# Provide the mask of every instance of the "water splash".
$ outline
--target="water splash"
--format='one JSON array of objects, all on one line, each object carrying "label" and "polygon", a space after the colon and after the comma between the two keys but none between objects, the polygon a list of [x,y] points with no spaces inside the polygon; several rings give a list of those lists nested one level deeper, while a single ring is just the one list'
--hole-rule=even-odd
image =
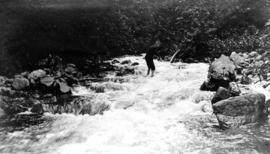
[{"label": "water splash", "polygon": [[[155,61],[157,68],[156,74],[153,78],[142,76],[146,71],[145,63],[142,57],[126,57],[118,59],[121,61],[127,59],[141,63],[136,69],[137,74],[125,76],[128,82],[120,83],[109,81],[101,83],[94,83],[98,86],[103,85],[105,89],[104,93],[96,93],[90,89],[83,87],[78,87],[73,90],[73,95],[95,95],[95,99],[105,101],[111,105],[111,109],[102,115],[91,116],[87,115],[81,115],[77,116],[69,114],[55,115],[46,115],[45,117],[49,119],[46,123],[20,131],[6,134],[0,134],[0,138],[4,138],[1,142],[0,152],[21,153],[35,153],[72,154],[76,153],[81,154],[124,154],[128,153],[133,154],[156,154],[207,153],[264,153],[259,149],[270,150],[265,146],[257,146],[262,143],[267,144],[270,137],[264,134],[270,133],[270,127],[266,126],[258,133],[257,129],[240,129],[229,130],[224,132],[214,128],[213,125],[217,124],[215,118],[212,114],[210,101],[213,93],[200,91],[199,88],[207,76],[208,65],[201,63],[195,64],[171,63]],[[254,133],[262,138],[254,137]],[[112,73],[108,77],[113,78]]]}]

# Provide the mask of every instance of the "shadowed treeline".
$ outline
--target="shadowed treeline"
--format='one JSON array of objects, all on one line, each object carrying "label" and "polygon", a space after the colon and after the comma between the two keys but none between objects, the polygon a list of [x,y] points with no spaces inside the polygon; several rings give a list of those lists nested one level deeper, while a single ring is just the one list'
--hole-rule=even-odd
[{"label": "shadowed treeline", "polygon": [[[83,0],[13,0],[7,1],[1,0],[0,6],[0,74],[11,75],[16,72],[28,69],[33,69],[34,65],[42,58],[46,57],[49,53],[60,55],[65,60],[80,64],[86,58],[95,60],[99,58],[104,59],[125,54],[135,54],[144,52],[151,43],[156,39],[160,39],[164,47],[162,53],[163,57],[172,55],[179,48],[187,53],[182,58],[195,58],[216,57],[223,53],[228,54],[233,51],[240,50],[251,51],[262,46],[257,41],[260,35],[255,32],[262,29],[266,21],[270,18],[268,14],[269,10],[269,5],[268,0],[259,0],[255,2],[251,0],[204,0],[200,1],[192,0]],[[240,45],[241,41],[248,42],[248,44]]]},{"label": "shadowed treeline", "polygon": [[109,3],[102,1],[90,1],[80,0],[75,2],[68,0],[54,1],[46,0],[31,1],[17,0],[15,1],[5,1],[1,2],[0,30],[1,44],[0,60],[1,73],[10,74],[22,69],[29,68],[41,58],[45,57],[50,53],[62,55],[63,54],[72,59],[83,57],[90,54],[95,55],[102,47],[100,42],[98,42],[96,36],[102,36],[101,32],[97,30],[97,24],[99,16],[104,16],[110,12]]}]

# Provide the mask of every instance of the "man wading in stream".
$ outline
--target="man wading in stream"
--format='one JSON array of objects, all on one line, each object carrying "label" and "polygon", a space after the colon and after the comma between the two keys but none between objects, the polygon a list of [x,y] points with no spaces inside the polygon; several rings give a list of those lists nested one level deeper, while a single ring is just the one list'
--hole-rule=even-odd
[{"label": "man wading in stream", "polygon": [[153,59],[155,55],[158,56],[158,53],[157,53],[161,48],[161,43],[158,39],[153,45],[151,45],[149,49],[146,53],[146,54],[145,58],[148,69],[147,73],[146,77],[147,76],[151,73],[151,75],[149,76],[153,77],[154,75],[155,69],[155,65]]}]

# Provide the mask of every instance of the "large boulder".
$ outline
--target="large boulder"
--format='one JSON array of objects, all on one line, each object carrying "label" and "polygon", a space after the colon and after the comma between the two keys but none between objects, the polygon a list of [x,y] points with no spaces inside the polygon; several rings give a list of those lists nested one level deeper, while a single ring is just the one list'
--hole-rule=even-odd
[{"label": "large boulder", "polygon": [[228,99],[220,101],[214,104],[213,105],[213,111],[216,115],[220,125],[223,128],[234,127],[246,124],[251,123],[257,122],[266,118],[267,118],[268,111],[267,106],[265,102],[265,95],[260,93],[253,93],[255,94],[250,94],[234,97],[232,97]]},{"label": "large boulder", "polygon": [[41,78],[46,76],[46,72],[44,70],[40,69],[38,70],[33,71],[28,75],[28,79],[29,79],[31,83],[35,83],[35,81]]},{"label": "large boulder", "polygon": [[223,80],[227,80],[231,81],[234,80],[235,76],[235,68],[236,68],[234,64],[230,59],[230,58],[224,55],[223,54],[220,58],[216,59],[215,60],[213,63],[211,63],[208,74],[209,78],[211,78]]},{"label": "large boulder", "polygon": [[208,81],[204,82],[202,86],[201,85],[201,90],[206,90],[215,91],[220,87],[221,87],[229,88],[229,83],[235,80],[236,79],[235,72],[235,68],[236,68],[234,64],[230,59],[229,57],[222,55],[221,57],[217,59],[212,63],[210,65],[208,73]]},{"label": "large boulder", "polygon": [[238,73],[240,74],[243,68],[246,68],[244,67],[248,66],[248,64],[245,59],[245,58],[241,56],[241,55],[235,52],[232,52],[230,56],[230,58],[234,63],[235,64],[237,73]]},{"label": "large boulder", "polygon": [[30,85],[29,80],[23,77],[19,77],[15,78],[12,84],[12,87],[16,90],[22,90],[26,88]]}]

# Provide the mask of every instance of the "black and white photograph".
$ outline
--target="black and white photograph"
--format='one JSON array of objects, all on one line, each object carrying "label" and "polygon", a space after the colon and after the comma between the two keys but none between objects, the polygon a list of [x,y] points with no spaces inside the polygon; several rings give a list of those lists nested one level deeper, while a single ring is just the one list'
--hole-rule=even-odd
[{"label": "black and white photograph", "polygon": [[0,0],[0,154],[270,154],[270,0]]}]

